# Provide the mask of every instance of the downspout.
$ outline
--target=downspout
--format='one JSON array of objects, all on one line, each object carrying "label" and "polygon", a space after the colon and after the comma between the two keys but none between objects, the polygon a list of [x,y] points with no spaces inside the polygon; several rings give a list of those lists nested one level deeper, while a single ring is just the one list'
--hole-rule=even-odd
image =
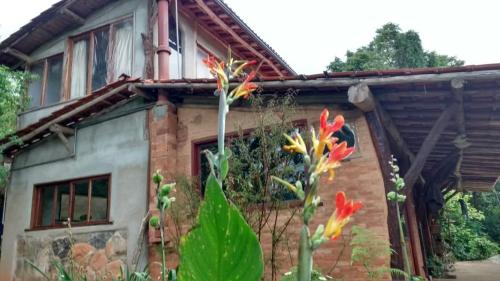
[{"label": "downspout", "polygon": [[[165,81],[169,79],[169,57],[171,53],[169,45],[169,0],[157,0],[158,10],[158,47],[157,51],[158,57],[158,76],[160,81]],[[167,100],[167,95],[165,91],[159,89],[158,98],[159,103],[165,103]]]}]

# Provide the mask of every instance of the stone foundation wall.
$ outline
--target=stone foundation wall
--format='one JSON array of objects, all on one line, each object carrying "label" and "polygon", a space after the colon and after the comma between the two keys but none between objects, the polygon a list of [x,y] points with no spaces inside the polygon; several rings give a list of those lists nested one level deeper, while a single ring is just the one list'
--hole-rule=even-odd
[{"label": "stone foundation wall", "polygon": [[48,236],[40,237],[34,237],[27,235],[17,238],[17,257],[14,281],[31,281],[46,280],[27,261],[31,262],[39,269],[51,277],[55,277],[57,268],[53,265],[61,265],[67,268],[72,268],[78,270],[82,276],[86,276],[88,281],[103,280],[111,280],[121,274],[121,270],[125,268],[127,253],[127,232],[124,230],[115,230],[111,231],[106,231],[87,233],[81,233],[70,236],[69,234],[55,237]]}]

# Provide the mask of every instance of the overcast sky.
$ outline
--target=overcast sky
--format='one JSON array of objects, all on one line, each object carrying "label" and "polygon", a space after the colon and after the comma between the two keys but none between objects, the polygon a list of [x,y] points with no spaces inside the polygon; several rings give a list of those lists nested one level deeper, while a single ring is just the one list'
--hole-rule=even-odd
[{"label": "overcast sky", "polygon": [[[413,29],[420,34],[425,49],[456,56],[470,64],[479,64],[500,62],[500,1],[490,0],[459,1],[445,0],[377,0],[347,0],[343,1],[329,0],[225,0],[228,5],[260,36],[272,47],[299,73],[318,73],[323,71],[328,63],[336,56],[343,57],[347,49],[353,50],[368,43],[374,35],[375,30],[387,22],[398,23],[404,30]],[[10,34],[58,0],[19,0],[3,3],[0,13],[0,39],[4,39]]]}]

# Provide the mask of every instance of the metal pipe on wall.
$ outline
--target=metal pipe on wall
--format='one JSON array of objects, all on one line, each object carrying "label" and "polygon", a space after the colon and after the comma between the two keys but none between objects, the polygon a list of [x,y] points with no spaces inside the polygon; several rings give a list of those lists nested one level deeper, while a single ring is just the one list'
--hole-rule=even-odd
[{"label": "metal pipe on wall", "polygon": [[169,41],[169,0],[157,0],[158,8],[158,48],[157,52],[158,56],[158,61],[159,81],[169,80],[169,58],[171,51],[170,52]]}]

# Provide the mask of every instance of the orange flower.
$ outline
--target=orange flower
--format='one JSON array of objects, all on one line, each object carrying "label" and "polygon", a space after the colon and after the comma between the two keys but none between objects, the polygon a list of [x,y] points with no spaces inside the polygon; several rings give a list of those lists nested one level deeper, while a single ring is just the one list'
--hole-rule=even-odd
[{"label": "orange flower", "polygon": [[232,75],[234,76],[232,77],[237,77],[242,72],[245,67],[255,64],[257,62],[254,60],[250,60],[252,61],[238,61],[235,63],[241,63],[234,71]]},{"label": "orange flower", "polygon": [[320,143],[322,141],[326,141],[333,133],[339,130],[343,127],[345,122],[343,116],[341,115],[336,116],[333,123],[328,123],[329,111],[325,108],[322,112],[320,118],[319,139]]},{"label": "orange flower", "polygon": [[335,174],[333,170],[340,166],[340,162],[352,154],[354,150],[354,147],[347,147],[347,142],[344,141],[339,144],[335,143],[331,145],[330,151],[328,155],[323,155],[318,162],[315,169],[314,174],[319,175],[322,173],[327,172],[329,173],[329,180],[333,180]]},{"label": "orange flower", "polygon": [[332,137],[333,133],[340,130],[344,125],[345,121],[342,115],[339,115],[335,118],[333,123],[328,123],[329,111],[325,108],[322,112],[320,116],[320,125],[318,138],[313,134],[313,145],[315,153],[316,158],[319,159],[322,157],[326,146],[331,150],[333,146],[339,139]]},{"label": "orange flower", "polygon": [[208,67],[210,72],[217,80],[217,90],[220,91],[228,84],[228,78],[225,72],[225,63],[223,62],[219,62],[212,56],[208,56],[207,58],[203,60],[203,63]]},{"label": "orange flower", "polygon": [[344,192],[338,192],[336,196],[336,209],[332,215],[329,219],[324,232],[323,236],[329,239],[335,240],[341,235],[343,227],[349,222],[351,216],[359,210],[362,206],[361,202],[347,201]]},{"label": "orange flower", "polygon": [[253,80],[256,75],[256,71],[253,71],[249,73],[245,79],[239,86],[232,90],[229,96],[231,99],[235,100],[241,97],[247,99],[253,91],[257,89],[257,85],[249,81]]}]

